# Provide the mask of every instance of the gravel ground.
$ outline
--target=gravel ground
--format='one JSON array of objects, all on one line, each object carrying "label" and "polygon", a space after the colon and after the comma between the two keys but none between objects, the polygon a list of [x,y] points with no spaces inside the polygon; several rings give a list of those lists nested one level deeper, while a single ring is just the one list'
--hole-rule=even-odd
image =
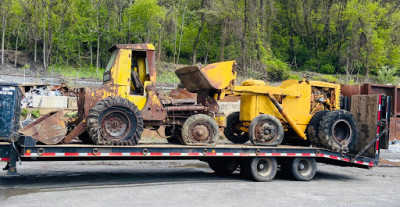
[{"label": "gravel ground", "polygon": [[253,182],[243,178],[237,173],[228,177],[217,176],[204,162],[184,160],[186,161],[102,161],[58,162],[24,162],[22,166],[18,166],[21,176],[15,177],[6,177],[5,172],[0,174],[0,206],[84,206],[129,205],[166,206],[208,206],[212,205],[225,206],[249,206],[253,205],[264,206],[400,206],[399,192],[400,178],[399,167],[376,167],[370,170],[348,167],[340,167],[323,164],[318,164],[318,172],[312,181],[306,182],[293,181],[278,174],[273,181],[266,183]]}]

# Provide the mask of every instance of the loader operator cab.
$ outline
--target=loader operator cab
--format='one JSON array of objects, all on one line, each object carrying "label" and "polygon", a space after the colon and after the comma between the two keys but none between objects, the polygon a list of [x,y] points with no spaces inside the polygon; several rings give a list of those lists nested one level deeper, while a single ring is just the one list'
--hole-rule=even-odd
[{"label": "loader operator cab", "polygon": [[126,94],[129,94],[129,96],[136,96],[145,95],[145,85],[151,83],[155,83],[156,79],[155,60],[154,50],[154,46],[150,44],[118,44],[109,49],[112,54],[105,71],[103,77],[103,81],[105,85],[109,83],[121,86],[126,86]]}]

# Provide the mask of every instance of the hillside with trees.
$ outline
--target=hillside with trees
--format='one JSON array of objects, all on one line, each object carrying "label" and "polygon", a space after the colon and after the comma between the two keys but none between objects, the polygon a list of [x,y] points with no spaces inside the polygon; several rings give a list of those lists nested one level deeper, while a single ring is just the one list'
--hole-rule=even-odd
[{"label": "hillside with trees", "polygon": [[[76,68],[80,70],[87,70],[94,74],[100,73],[107,63],[109,57],[108,48],[117,43],[153,43],[156,48],[157,61],[182,64],[208,63],[235,59],[239,65],[239,72],[242,76],[275,80],[289,78],[289,71],[309,71],[327,74],[343,74],[346,78],[346,83],[353,82],[355,77],[361,77],[365,81],[373,79],[383,83],[395,83],[397,70],[400,65],[400,1],[395,0],[206,0],[0,0],[1,25],[0,73],[5,71],[4,63],[17,65],[19,59],[25,58],[47,70],[51,68]],[[18,64],[23,68],[30,68],[29,64]],[[392,77],[391,81],[384,77]]]}]

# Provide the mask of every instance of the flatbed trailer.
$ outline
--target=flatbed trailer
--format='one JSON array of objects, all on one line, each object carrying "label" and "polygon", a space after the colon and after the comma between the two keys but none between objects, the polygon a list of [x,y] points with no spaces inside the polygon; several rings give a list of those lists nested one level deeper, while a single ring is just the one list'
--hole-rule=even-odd
[{"label": "flatbed trailer", "polygon": [[[227,173],[236,170],[238,164],[242,168],[255,159],[276,159],[282,170],[289,160],[299,159],[302,160],[314,159],[318,162],[322,162],[342,166],[352,166],[362,168],[372,168],[378,164],[378,159],[368,157],[336,152],[320,148],[289,146],[283,145],[276,147],[255,146],[250,144],[223,144],[212,146],[192,146],[165,144],[146,144],[134,146],[115,146],[93,145],[67,144],[69,145],[17,145],[9,143],[0,143],[0,160],[7,163],[6,169],[8,175],[18,175],[17,168],[17,163],[24,161],[58,161],[123,160],[176,160],[180,159],[201,160],[209,163],[220,163],[222,167],[228,163],[230,164],[235,163],[235,169],[215,169],[211,166],[217,173]],[[272,169],[274,175],[266,180],[249,177],[259,181],[269,181],[274,177],[276,170]],[[259,165],[263,163],[258,163],[256,173],[261,170]],[[316,172],[316,166],[305,166],[313,169]],[[268,168],[278,166],[272,166],[275,164],[269,164]],[[309,180],[314,176],[314,172],[311,178],[304,179]],[[25,139],[29,141],[30,137]]]},{"label": "flatbed trailer", "polygon": [[281,145],[276,147],[256,146],[249,144],[219,144],[211,146],[195,146],[164,144],[139,144],[135,146],[84,145],[80,144],[45,145],[38,144],[33,138],[26,136],[22,136],[15,142],[0,142],[0,161],[6,162],[7,175],[18,175],[16,163],[24,161],[66,161],[89,160],[167,160],[188,159],[205,161],[217,173],[228,174],[238,169],[243,174],[256,181],[269,181],[273,179],[279,168],[296,179],[306,181],[312,179],[316,172],[317,162],[322,162],[334,165],[345,166],[352,166],[362,168],[371,168],[377,165],[379,160],[379,138],[388,134],[386,118],[390,112],[390,104],[384,104],[391,99],[386,99],[381,95],[369,95],[367,96],[353,97],[355,103],[367,103],[366,107],[354,106],[354,115],[358,123],[359,130],[362,131],[356,145],[355,150],[349,153],[338,152],[317,147],[310,147]]}]

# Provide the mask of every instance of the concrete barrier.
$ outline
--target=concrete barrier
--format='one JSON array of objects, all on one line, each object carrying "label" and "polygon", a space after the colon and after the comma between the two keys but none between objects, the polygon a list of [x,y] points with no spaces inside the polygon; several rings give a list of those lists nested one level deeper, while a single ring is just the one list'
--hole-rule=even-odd
[{"label": "concrete barrier", "polygon": [[240,110],[240,101],[236,102],[218,102],[219,108],[220,113],[225,113],[223,114],[228,115],[234,112],[236,112]]},{"label": "concrete barrier", "polygon": [[78,109],[77,102],[77,97],[68,97],[68,109]]}]

